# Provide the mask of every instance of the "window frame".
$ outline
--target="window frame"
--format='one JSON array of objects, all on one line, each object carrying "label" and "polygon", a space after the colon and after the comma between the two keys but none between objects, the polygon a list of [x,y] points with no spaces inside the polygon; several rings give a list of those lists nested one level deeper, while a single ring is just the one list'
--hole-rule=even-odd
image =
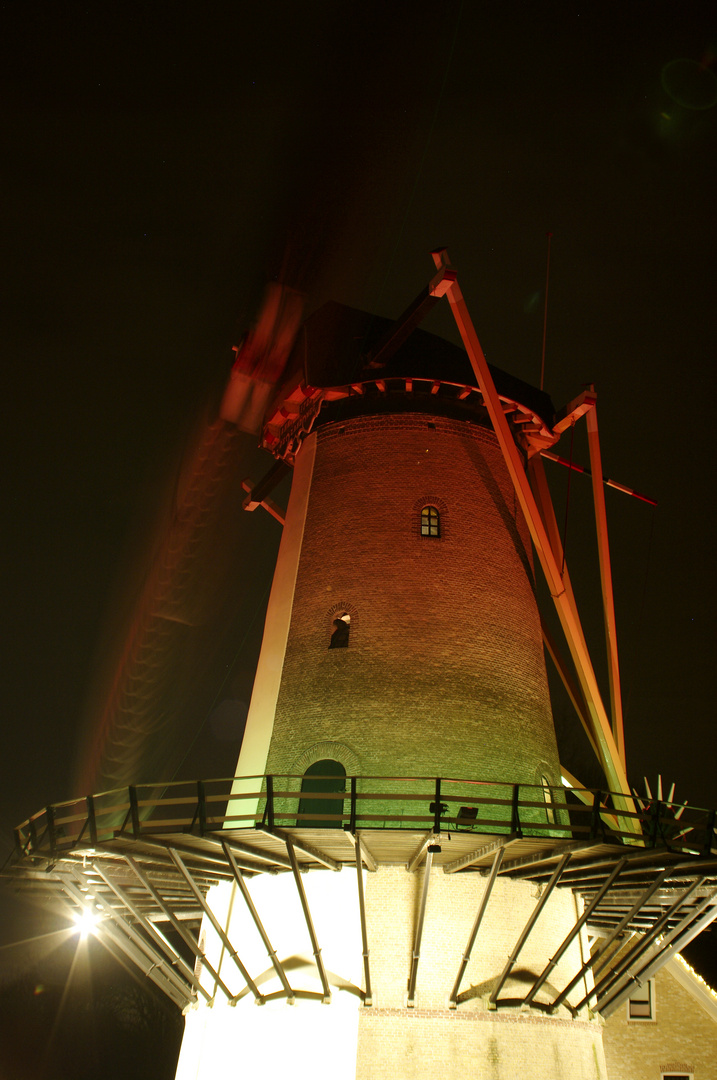
[{"label": "window frame", "polygon": [[631,1015],[631,1003],[633,999],[633,994],[629,995],[626,1002],[627,1020],[630,1023],[652,1023],[656,1022],[656,1005],[655,982],[654,977],[643,981],[642,986],[635,989],[641,989],[646,985],[648,989],[650,1013],[645,1016],[635,1016]]},{"label": "window frame", "polygon": [[426,503],[420,508],[419,527],[419,532],[422,539],[441,539],[441,515],[437,506],[432,503]]}]

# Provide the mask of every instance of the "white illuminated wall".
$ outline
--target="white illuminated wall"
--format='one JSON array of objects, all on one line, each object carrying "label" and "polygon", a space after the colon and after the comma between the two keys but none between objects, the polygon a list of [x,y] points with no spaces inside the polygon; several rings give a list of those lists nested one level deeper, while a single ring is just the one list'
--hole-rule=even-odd
[{"label": "white illuminated wall", "polygon": [[[352,1080],[355,1076],[360,998],[339,986],[343,983],[361,987],[362,955],[356,872],[346,867],[341,872],[315,871],[301,875],[332,993],[331,1004],[299,999],[291,1006],[283,998],[258,1006],[248,990],[233,1007],[218,989],[211,1007],[202,1001],[186,1011],[186,1026],[176,1076],[178,1080],[251,1077],[311,1079],[330,1074],[333,1080]],[[323,991],[293,874],[261,875],[246,881],[263,924],[293,990]],[[283,989],[238,887],[225,883],[213,888],[207,897],[220,924],[225,928],[232,945],[263,995]],[[247,987],[240,972],[206,918],[203,925],[206,956],[234,995]],[[205,969],[200,980],[211,995],[216,991],[213,981]]]}]

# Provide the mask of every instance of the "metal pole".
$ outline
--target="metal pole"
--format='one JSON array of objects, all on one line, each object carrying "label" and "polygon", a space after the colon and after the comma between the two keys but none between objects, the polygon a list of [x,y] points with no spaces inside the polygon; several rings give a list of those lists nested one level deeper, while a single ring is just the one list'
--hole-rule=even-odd
[{"label": "metal pole", "polygon": [[408,1007],[414,1007],[418,965],[420,957],[420,950],[428,892],[433,853],[430,846],[427,851],[424,873],[424,879],[418,917],[408,986],[407,1003]]},{"label": "metal pole", "polygon": [[164,900],[147,878],[143,872],[130,856],[124,855],[125,860],[143,886],[152,897],[185,943],[209,973],[214,982],[222,991],[230,1002],[234,1001],[234,996],[209,961],[192,936],[177,918]]},{"label": "metal pole", "polygon": [[168,848],[170,856],[192,891],[227,951],[242,975],[247,985],[258,1002],[263,1004],[264,1000],[246,968],[241,961],[237,952],[233,947],[226,933],[219,923],[201,891],[196,885],[180,856],[172,847]]},{"label": "metal pole", "polygon": [[470,959],[472,950],[483,918],[485,913],[492,890],[505,854],[505,847],[501,846],[496,850],[488,879],[474,923],[449,1000],[449,1008],[456,1008],[458,992],[466,968]]},{"label": "metal pole", "polygon": [[324,994],[323,1002],[328,1004],[331,999],[331,992],[326,972],[311,916],[309,907],[292,841],[286,836],[284,840],[291,863],[295,881],[311,942],[313,951],[320,977]]},{"label": "metal pole", "polygon": [[645,935],[640,937],[638,941],[628,953],[618,961],[616,967],[607,972],[574,1008],[575,1012],[587,1004],[592,997],[599,998],[612,988],[621,978],[626,969],[646,951],[657,937],[661,934],[663,928],[672,916],[676,914],[689,896],[705,879],[695,881],[685,890],[664,914],[656,921]]},{"label": "metal pole", "polygon": [[361,845],[359,836],[354,834],[355,851],[359,905],[362,939],[362,952],[364,972],[365,990],[364,1005],[371,1005],[372,1001],[369,961],[369,954],[363,880],[363,870]]},{"label": "metal pole", "polygon": [[556,886],[564,868],[572,856],[568,853],[562,857],[540,897],[533,912],[529,918],[504,969],[496,986],[490,996],[489,1002],[495,1005],[499,994],[515,963],[518,956],[529,936],[555,886]]},{"label": "metal pole", "polygon": [[[709,925],[717,916],[717,906],[714,902],[714,893],[699,905],[697,910],[684,919],[678,928],[678,932],[668,950],[662,949],[631,981],[638,977],[641,982],[647,980]],[[601,1015],[606,1017],[612,1014],[629,995],[631,987],[630,981],[623,991],[608,1001],[600,1009]]]},{"label": "metal pole", "polygon": [[[111,922],[103,927],[103,932],[109,932],[113,922],[115,927],[134,947],[132,951],[124,950],[137,962],[137,953],[143,954],[151,961],[151,968],[147,969],[143,964],[137,963],[146,975],[158,974],[153,979],[160,988],[177,1003],[177,999],[181,997],[182,1007],[190,1003],[191,997],[186,987],[161,955],[125,920],[115,912],[113,908],[99,897],[95,897],[94,903],[98,909],[106,915]],[[83,911],[87,908],[87,900],[81,891],[63,875],[59,875],[66,894],[74,900]],[[119,944],[121,939],[115,933],[110,936]],[[159,980],[160,973],[164,981]]]},{"label": "metal pole", "polygon": [[[620,961],[617,974],[604,987],[595,1003],[595,1010],[600,1011],[619,998],[623,1000],[628,995],[632,983],[642,978],[642,972],[653,966],[657,968],[661,965],[660,956],[675,939],[680,939],[684,933],[714,901],[714,892],[694,908],[687,912],[676,926],[664,935],[663,939],[659,943],[659,952],[651,957],[642,969],[633,973],[632,969],[636,961],[644,956],[660,936],[660,930],[653,927],[651,932],[645,935],[627,957]],[[669,913],[659,921],[656,927],[661,921],[663,925],[669,920]],[[673,905],[671,911],[679,912],[679,905]],[[623,989],[628,990],[627,994],[622,994]],[[625,978],[627,983],[620,986]]]},{"label": "metal pole", "polygon": [[579,972],[554,1000],[549,1008],[551,1012],[555,1011],[562,1003],[570,992],[596,963],[603,958],[612,944],[632,920],[637,913],[657,890],[668,873],[668,869],[664,868],[620,922],[610,933],[601,949],[584,963]]},{"label": "metal pole", "polygon": [[293,1004],[295,1000],[294,993],[288,981],[287,977],[261,921],[240,869],[229,846],[223,842],[222,847],[230,865],[236,882],[246,903],[253,920],[265,946],[274,968],[288,996],[289,1003]]},{"label": "metal pole", "polygon": [[529,1004],[548,977],[574,939],[588,920],[590,916],[616,879],[628,861],[627,858],[623,858],[616,865],[611,873],[582,914],[534,983],[523,1000],[523,1005]]},{"label": "metal pole", "polygon": [[195,976],[192,970],[145,916],[138,907],[119,885],[114,882],[110,876],[105,873],[99,864],[94,863],[93,867],[96,872],[105,882],[111,890],[140,924],[150,938],[166,955],[175,969],[182,972],[183,977],[188,981],[195,991],[199,991],[209,1003],[212,999],[210,995]]}]

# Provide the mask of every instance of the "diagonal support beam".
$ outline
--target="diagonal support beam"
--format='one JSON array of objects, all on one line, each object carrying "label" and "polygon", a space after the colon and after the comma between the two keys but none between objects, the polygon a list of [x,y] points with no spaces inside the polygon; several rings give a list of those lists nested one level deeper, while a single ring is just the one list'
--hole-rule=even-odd
[{"label": "diagonal support beam", "polygon": [[531,1002],[572,942],[589,919],[592,913],[615,881],[627,863],[627,859],[623,858],[617,864],[600,889],[572,928],[548,963],[533,984],[523,1000],[523,1006],[527,1005]]},{"label": "diagonal support beam", "polygon": [[406,868],[409,873],[415,872],[419,866],[429,846],[439,841],[440,836],[431,831],[426,834],[406,865]]},{"label": "diagonal support beam", "polygon": [[[575,604],[554,554],[548,533],[526,475],[520,452],[513,439],[480,343],[456,278],[448,286],[446,293],[458,328],[472,366],[525,518],[563,629],[588,709],[601,762],[611,789],[616,792],[623,811],[634,812],[633,802],[624,768],[612,734],[610,723],[603,703]],[[639,837],[639,826],[633,818],[627,817],[623,819],[623,829]],[[446,252],[433,252],[436,267],[447,266]]]},{"label": "diagonal support beam", "polygon": [[301,851],[309,856],[327,868],[337,872],[341,871],[342,865],[339,861],[334,859],[323,852],[319,849],[301,839],[275,828],[270,830],[265,827],[257,830],[264,833],[269,836],[281,839],[286,845],[291,844],[292,847]]},{"label": "diagonal support beam", "polygon": [[606,1018],[614,1012],[630,994],[633,981],[643,982],[647,980],[712,923],[717,917],[717,904],[715,904],[715,892],[713,892],[693,911],[688,914],[668,937],[660,945],[656,954],[651,955],[648,961],[638,973],[630,978],[626,986],[602,1004],[595,1004],[602,1016]]},{"label": "diagonal support beam", "polygon": [[613,588],[609,549],[607,521],[596,408],[588,410],[586,417],[592,479],[593,498],[595,512],[599,561],[606,639],[613,733],[621,762],[625,767],[625,745],[617,641]]},{"label": "diagonal support beam", "polygon": [[490,995],[489,1002],[495,1006],[500,992],[533,928],[558,881],[564,869],[571,857],[570,853],[566,853],[561,859],[549,881],[545,887],[510,956],[496,986]]},{"label": "diagonal support beam", "polygon": [[175,970],[181,973],[186,982],[208,1002],[212,1001],[211,996],[201,984],[192,970],[166,939],[145,916],[138,906],[119,884],[113,880],[111,876],[104,871],[100,864],[93,862],[93,868],[114,894],[143,928],[150,939],[167,957]]},{"label": "diagonal support beam", "polygon": [[677,899],[671,906],[652,926],[646,934],[640,937],[635,945],[618,962],[615,967],[606,972],[590,991],[574,1007],[575,1014],[594,997],[598,999],[595,1007],[599,1009],[601,1001],[610,990],[619,982],[623,975],[631,966],[652,944],[660,935],[664,927],[669,923],[670,919],[675,917],[697,887],[702,885],[706,879],[702,878],[693,882]]},{"label": "diagonal support beam", "polygon": [[518,842],[520,838],[513,836],[507,836],[487,843],[469,853],[443,865],[443,872],[449,874],[473,865],[489,855],[499,850],[504,853],[507,848]]},{"label": "diagonal support beam", "polygon": [[364,972],[365,991],[364,1004],[368,1006],[372,1005],[372,998],[369,961],[369,953],[363,879],[363,868],[362,849],[359,837],[355,835],[355,848],[358,894],[362,941],[362,953]]},{"label": "diagonal support beam", "polygon": [[285,842],[291,863],[297,889],[319,974],[324,994],[323,1002],[327,1004],[331,1001],[331,992],[324,963],[312,919],[309,906],[292,840],[287,835]]},{"label": "diagonal support beam", "polygon": [[241,892],[257,930],[263,942],[273,966],[288,997],[289,1003],[293,1004],[295,1000],[294,992],[291,987],[284,970],[265,930],[233,853],[228,844],[224,843],[222,847],[234,875],[235,881]]},{"label": "diagonal support beam", "polygon": [[619,923],[610,931],[599,950],[585,962],[581,968],[573,978],[556,997],[551,1004],[549,1012],[554,1012],[566,999],[568,995],[597,963],[602,959],[603,963],[607,960],[608,950],[624,931],[635,916],[659,888],[669,871],[666,867],[658,875],[656,879],[652,882]]},{"label": "diagonal support beam", "polygon": [[474,945],[505,853],[505,846],[500,846],[495,852],[489,878],[484,891],[480,904],[453,988],[449,997],[449,1008],[456,1008],[459,989],[466,968],[470,960],[472,950]]},{"label": "diagonal support beam", "polygon": [[[240,856],[247,856],[251,860],[270,864],[274,867],[279,866],[287,869],[291,869],[290,861],[286,856],[263,849],[256,848],[232,839],[225,839],[222,834],[213,834],[208,832],[204,834],[203,840],[211,842],[222,848],[226,845],[234,852]],[[242,866],[243,861],[240,857],[236,862],[243,868],[247,868],[255,872],[257,863],[250,864],[246,867]]]},{"label": "diagonal support beam", "polygon": [[207,958],[205,954],[191,934],[183,925],[166,902],[153,885],[140,867],[131,856],[125,854],[123,857],[141,883],[187,946],[208,972],[216,985],[221,989],[225,996],[230,1002],[234,1000],[234,996]]},{"label": "diagonal support beam", "polygon": [[[417,921],[410,973],[408,982],[407,1005],[411,1009],[415,1004],[415,995],[418,967],[427,900],[433,856],[433,852],[429,846],[426,856],[423,885]],[[438,839],[435,835],[431,834],[434,844]]]},{"label": "diagonal support beam", "polygon": [[264,1000],[248,971],[242,962],[223,928],[200,890],[195,883],[179,855],[173,848],[169,846],[168,851],[177,868],[189,886],[217,934],[245,981],[258,1003],[263,1004]]},{"label": "diagonal support beam", "polygon": [[[162,956],[131,926],[108,904],[96,896],[93,904],[106,916],[107,920],[98,936],[101,941],[102,934],[107,933],[115,944],[172,1000],[182,1008],[191,1002],[191,994]],[[87,899],[75,884],[64,874],[58,875],[64,891],[83,911],[87,906]]]}]

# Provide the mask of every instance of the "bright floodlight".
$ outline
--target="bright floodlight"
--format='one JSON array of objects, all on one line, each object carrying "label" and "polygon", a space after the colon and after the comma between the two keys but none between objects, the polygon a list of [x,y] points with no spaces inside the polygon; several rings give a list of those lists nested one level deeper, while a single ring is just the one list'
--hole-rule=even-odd
[{"label": "bright floodlight", "polygon": [[74,916],[76,927],[83,939],[94,931],[98,922],[98,917],[90,908],[86,908],[81,912]]}]

